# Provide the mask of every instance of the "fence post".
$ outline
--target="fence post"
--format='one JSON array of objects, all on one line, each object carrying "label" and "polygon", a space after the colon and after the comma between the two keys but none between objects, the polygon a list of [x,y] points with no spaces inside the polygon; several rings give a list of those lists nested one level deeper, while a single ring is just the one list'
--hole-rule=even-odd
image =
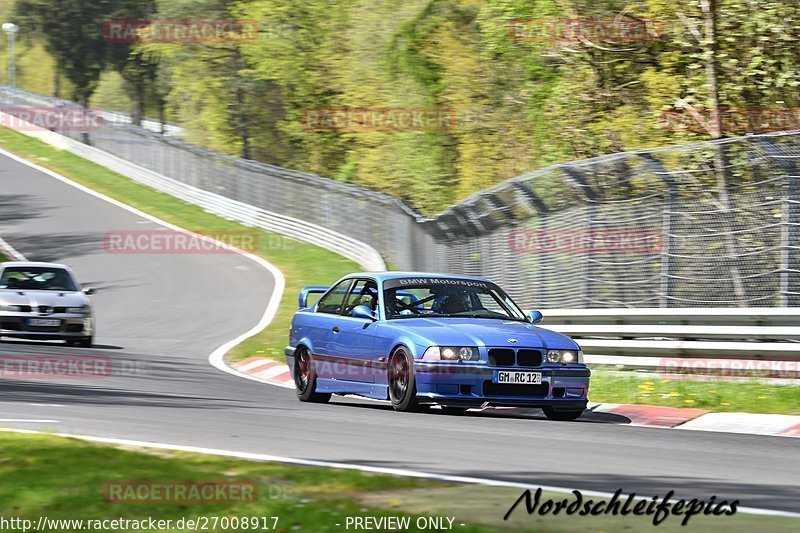
[{"label": "fence post", "polygon": [[781,189],[781,207],[780,264],[779,269],[780,273],[779,302],[781,306],[800,306],[800,265],[796,258],[800,253],[793,254],[793,247],[797,247],[798,229],[800,222],[800,209],[798,205],[800,198],[797,184],[798,176],[798,168],[790,157],[784,157],[771,137],[759,137],[758,140],[767,155],[785,174]]},{"label": "fence post", "polygon": [[675,180],[671,173],[665,168],[661,162],[648,153],[639,153],[638,155],[650,172],[656,175],[666,186],[662,211],[662,236],[659,296],[659,307],[665,308],[672,306],[670,297],[675,290],[672,275],[674,268],[673,248],[674,210],[677,199],[677,192],[675,186]]},{"label": "fence post", "polygon": [[[559,166],[565,175],[565,181],[574,187],[582,194],[588,205],[588,231],[591,233],[594,223],[598,201],[598,196],[596,192],[587,182],[584,176],[584,170],[563,164]],[[592,307],[593,300],[592,295],[593,286],[591,280],[592,273],[590,252],[584,254],[584,299],[587,303],[587,307]]]}]

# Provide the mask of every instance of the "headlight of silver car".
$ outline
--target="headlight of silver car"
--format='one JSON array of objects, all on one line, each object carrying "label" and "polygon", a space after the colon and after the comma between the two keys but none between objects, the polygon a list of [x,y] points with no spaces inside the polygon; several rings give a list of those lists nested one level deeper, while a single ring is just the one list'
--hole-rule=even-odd
[{"label": "headlight of silver car", "polygon": [[432,346],[427,349],[423,356],[423,361],[479,361],[479,350],[475,347]]},{"label": "headlight of silver car", "polygon": [[547,361],[551,363],[560,363],[564,364],[575,363],[583,363],[583,352],[579,350],[578,351],[572,350],[548,350],[547,355]]},{"label": "headlight of silver car", "polygon": [[86,306],[76,307],[68,307],[66,308],[66,312],[72,314],[89,314],[91,311],[91,306],[87,305]]},{"label": "headlight of silver car", "polygon": [[15,305],[0,305],[0,311],[5,312],[20,312],[21,310],[21,306]]}]

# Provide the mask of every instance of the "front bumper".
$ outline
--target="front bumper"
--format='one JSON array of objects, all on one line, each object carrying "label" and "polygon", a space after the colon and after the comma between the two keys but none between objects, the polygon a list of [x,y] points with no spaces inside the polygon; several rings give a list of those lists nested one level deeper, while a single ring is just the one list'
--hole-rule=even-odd
[{"label": "front bumper", "polygon": [[[537,407],[551,405],[557,409],[574,410],[585,408],[591,372],[585,365],[567,366],[546,366],[531,368],[490,366],[482,364],[446,364],[415,361],[414,365],[417,394],[421,403],[428,403],[458,406],[478,406],[486,404],[498,406],[522,406]],[[531,385],[493,384],[493,378],[496,371],[530,371],[542,373],[542,385]]]},{"label": "front bumper", "polygon": [[[69,314],[63,313],[46,315],[26,314],[14,314],[2,313],[0,317],[0,336],[31,339],[39,339],[43,340],[54,339],[83,338],[92,336],[94,332],[94,318],[88,315]],[[29,319],[46,319],[59,321],[58,326],[33,326],[29,324]]]}]

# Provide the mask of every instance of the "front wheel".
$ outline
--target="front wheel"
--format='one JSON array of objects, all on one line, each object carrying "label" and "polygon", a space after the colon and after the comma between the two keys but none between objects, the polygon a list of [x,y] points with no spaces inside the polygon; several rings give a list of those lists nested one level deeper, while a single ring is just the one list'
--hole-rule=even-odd
[{"label": "front wheel", "polygon": [[330,400],[331,394],[316,393],[316,374],[313,361],[310,352],[304,348],[300,347],[296,350],[294,369],[294,379],[297,397],[301,402],[325,403]]},{"label": "front wheel", "polygon": [[545,406],[542,408],[544,413],[549,420],[562,421],[574,421],[582,415],[584,411],[583,409],[579,410],[571,411],[560,411],[551,406]]},{"label": "front wheel", "polygon": [[413,371],[413,363],[411,357],[403,348],[398,348],[390,358],[388,368],[388,379],[389,397],[393,407],[396,411],[411,412],[415,412],[421,410],[416,394],[416,390],[415,377]]}]

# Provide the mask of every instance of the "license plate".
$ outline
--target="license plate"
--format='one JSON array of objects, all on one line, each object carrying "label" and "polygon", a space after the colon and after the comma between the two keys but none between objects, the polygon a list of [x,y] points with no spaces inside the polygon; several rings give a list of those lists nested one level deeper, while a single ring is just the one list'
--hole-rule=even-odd
[{"label": "license plate", "polygon": [[56,327],[61,325],[61,321],[57,319],[46,319],[32,318],[28,320],[28,326],[45,327]]},{"label": "license plate", "polygon": [[494,383],[515,384],[526,384],[537,385],[542,383],[542,372],[512,371],[496,371],[494,375]]}]

